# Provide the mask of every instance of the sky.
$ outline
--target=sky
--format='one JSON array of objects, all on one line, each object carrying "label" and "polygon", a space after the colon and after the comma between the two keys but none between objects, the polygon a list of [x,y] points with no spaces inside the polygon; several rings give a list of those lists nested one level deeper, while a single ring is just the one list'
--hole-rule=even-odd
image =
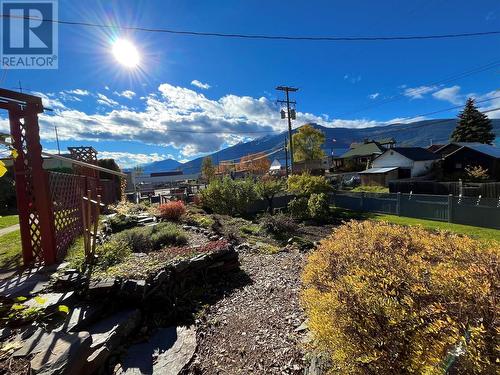
[{"label": "sky", "polygon": [[[51,152],[56,150],[54,126],[58,128],[61,150],[68,146],[93,145],[102,157],[114,157],[123,168],[168,158],[186,161],[237,143],[286,129],[286,122],[279,117],[277,85],[288,85],[300,88],[292,97],[297,101],[297,126],[310,121],[333,127],[363,127],[433,118],[451,118],[456,116],[458,109],[432,114],[428,113],[462,105],[468,96],[474,96],[482,109],[500,108],[500,76],[500,35],[450,39],[404,41],[340,42],[256,40],[190,36],[65,25],[59,25],[59,68],[55,70],[9,70],[0,72],[0,87],[18,90],[42,96],[45,105],[54,110],[40,115],[41,137],[44,150]],[[59,19],[126,26],[229,33],[317,36],[391,36],[462,33],[500,30],[500,2],[496,0],[434,0],[280,1],[270,0],[240,1],[219,0],[207,1],[143,1],[131,0],[109,1],[81,1],[59,0]],[[140,56],[139,66],[129,68],[117,62],[111,50],[115,40],[127,40],[136,46]],[[5,113],[1,114],[0,131],[9,131]],[[489,113],[491,118],[500,118],[498,111]]]}]

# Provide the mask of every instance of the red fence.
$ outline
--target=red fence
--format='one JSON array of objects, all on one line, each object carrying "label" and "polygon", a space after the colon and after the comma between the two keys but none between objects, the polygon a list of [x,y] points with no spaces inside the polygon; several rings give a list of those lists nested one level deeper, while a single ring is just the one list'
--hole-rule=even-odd
[{"label": "red fence", "polygon": [[56,244],[56,256],[57,260],[63,259],[69,246],[71,245],[76,237],[82,234],[83,230],[82,213],[82,198],[90,190],[92,199],[96,199],[97,195],[101,195],[103,203],[108,204],[116,202],[115,185],[114,181],[108,180],[101,180],[91,177],[53,172],[49,172],[49,185],[51,194],[52,206],[54,217]]},{"label": "red fence", "polygon": [[108,182],[98,179],[96,152],[92,147],[78,147],[70,149],[73,159],[83,161],[87,164],[78,163],[77,175],[48,172],[43,169],[42,148],[40,143],[38,114],[44,112],[41,98],[0,88],[0,109],[8,110],[12,144],[18,155],[14,160],[14,170],[16,185],[17,206],[19,214],[23,260],[25,265],[42,262],[51,264],[63,258],[72,241],[83,231],[82,218],[82,200],[89,190],[92,200],[100,193],[105,203],[113,203],[116,199],[116,189],[113,181]]}]

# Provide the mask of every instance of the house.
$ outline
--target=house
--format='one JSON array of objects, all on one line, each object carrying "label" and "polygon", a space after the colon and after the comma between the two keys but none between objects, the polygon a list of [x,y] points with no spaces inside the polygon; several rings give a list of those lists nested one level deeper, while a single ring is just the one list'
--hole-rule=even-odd
[{"label": "house", "polygon": [[328,156],[321,159],[297,161],[294,162],[293,169],[294,173],[299,173],[308,172],[314,175],[324,175],[326,171],[331,168],[331,160]]},{"label": "house", "polygon": [[365,170],[360,173],[362,180],[362,184],[367,185],[379,185],[388,186],[389,180],[422,176],[428,174],[431,170],[434,163],[441,157],[421,147],[394,147],[387,150],[374,160],[371,168]]},{"label": "house", "polygon": [[269,170],[269,174],[279,176],[283,175],[286,173],[285,168],[278,159],[274,159],[270,166]]},{"label": "house", "polygon": [[370,141],[366,140],[363,144],[351,144],[351,149],[339,157],[334,159],[333,162],[335,168],[340,170],[351,171],[362,170],[368,167],[371,162],[377,157],[386,151],[386,147],[376,141]]},{"label": "house", "polygon": [[491,145],[479,143],[453,142],[435,151],[435,154],[442,158],[442,166],[443,174],[449,176],[455,176],[459,178],[466,173],[465,168],[469,167],[480,166],[488,171],[489,178],[495,180],[500,180],[500,148]]}]

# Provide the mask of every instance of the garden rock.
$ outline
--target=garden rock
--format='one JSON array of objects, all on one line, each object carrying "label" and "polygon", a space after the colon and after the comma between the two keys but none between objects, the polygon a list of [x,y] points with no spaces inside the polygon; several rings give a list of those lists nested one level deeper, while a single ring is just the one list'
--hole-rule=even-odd
[{"label": "garden rock", "polygon": [[85,327],[96,321],[102,313],[103,307],[101,304],[89,304],[85,305],[79,306],[72,308],[65,321],[57,330],[63,330],[67,332],[75,332],[81,330]]},{"label": "garden rock", "polygon": [[193,327],[170,327],[158,330],[147,342],[135,345],[129,348],[127,355],[121,365],[121,374],[125,375],[164,375],[162,374],[176,375],[180,373],[186,366],[192,358],[196,349],[196,333]]},{"label": "garden rock", "polygon": [[24,305],[30,308],[41,308],[46,310],[55,308],[57,306],[70,304],[74,298],[74,291],[68,291],[70,292],[58,293],[51,293],[41,294],[36,297],[25,302]]},{"label": "garden rock", "polygon": [[109,278],[107,279],[94,281],[90,283],[87,293],[92,297],[101,297],[112,292],[115,288],[116,287],[116,283],[114,278]]},{"label": "garden rock", "polygon": [[91,337],[88,332],[80,332],[76,334],[51,334],[46,340],[45,346],[35,356],[31,361],[31,373],[48,375],[57,374],[78,374],[84,365],[86,359],[90,353]]},{"label": "garden rock", "polygon": [[92,337],[92,343],[91,348],[95,350],[105,345],[110,350],[114,349],[136,328],[139,323],[141,314],[139,310],[124,310],[126,311],[121,311],[89,327],[88,330]]}]

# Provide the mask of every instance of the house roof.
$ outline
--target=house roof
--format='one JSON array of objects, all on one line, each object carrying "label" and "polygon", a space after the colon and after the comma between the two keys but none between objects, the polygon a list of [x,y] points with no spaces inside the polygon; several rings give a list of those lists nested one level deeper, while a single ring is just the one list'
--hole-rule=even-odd
[{"label": "house roof", "polygon": [[440,158],[440,156],[433,153],[421,147],[396,147],[389,150],[395,151],[409,159],[416,161],[435,160]]},{"label": "house roof", "polygon": [[435,152],[440,149],[445,145],[442,144],[434,144],[432,145],[428,147],[427,146],[427,150],[434,153]]},{"label": "house roof", "polygon": [[359,174],[384,174],[397,169],[400,167],[384,167],[382,168],[372,168],[359,172]]},{"label": "house roof", "polygon": [[479,143],[475,143],[457,142],[455,144],[472,149],[476,151],[487,155],[496,158],[500,158],[500,148],[487,144]]},{"label": "house roof", "polygon": [[376,154],[382,154],[386,149],[377,142],[370,142],[368,143],[360,144],[360,145],[348,151],[341,156],[341,158],[360,157],[364,156],[368,156]]}]

